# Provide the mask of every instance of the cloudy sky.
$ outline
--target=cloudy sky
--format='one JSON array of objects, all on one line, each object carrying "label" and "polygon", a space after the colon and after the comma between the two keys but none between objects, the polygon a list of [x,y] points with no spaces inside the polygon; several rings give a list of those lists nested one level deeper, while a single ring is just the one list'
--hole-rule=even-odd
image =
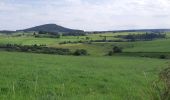
[{"label": "cloudy sky", "polygon": [[81,29],[90,31],[91,30],[109,30],[132,29],[136,29],[141,28],[139,29],[154,28],[170,28],[170,0],[0,0],[0,30],[13,30],[31,27],[37,25],[52,23],[58,24],[67,27],[77,29]]}]

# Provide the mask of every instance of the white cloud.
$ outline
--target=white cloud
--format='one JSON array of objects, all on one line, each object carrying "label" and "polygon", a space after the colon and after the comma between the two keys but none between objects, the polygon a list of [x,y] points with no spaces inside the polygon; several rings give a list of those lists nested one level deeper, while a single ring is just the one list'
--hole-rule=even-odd
[{"label": "white cloud", "polygon": [[67,27],[88,30],[107,30],[122,29],[145,28],[170,28],[170,22],[167,21],[170,19],[170,0],[31,0],[27,1],[23,0],[0,0],[0,18],[1,20],[0,25],[0,29],[17,29],[29,27],[36,25],[48,23],[54,23],[62,25]]}]

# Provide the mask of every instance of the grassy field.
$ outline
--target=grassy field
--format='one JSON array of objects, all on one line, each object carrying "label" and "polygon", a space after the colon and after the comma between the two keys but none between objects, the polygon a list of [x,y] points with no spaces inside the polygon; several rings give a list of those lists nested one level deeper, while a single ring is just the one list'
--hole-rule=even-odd
[{"label": "grassy field", "polygon": [[[15,52],[10,52],[0,51],[0,100],[151,100],[152,95],[147,93],[149,88],[153,81],[158,79],[159,72],[164,68],[169,65],[169,61],[165,59],[161,59],[141,57],[137,52],[142,52],[146,53],[145,55],[150,52],[155,53],[159,52],[166,53],[170,52],[170,45],[169,47],[170,40],[169,38],[165,39],[158,39],[151,41],[122,42],[103,42],[81,43],[76,43],[60,44],[60,42],[69,41],[86,41],[86,37],[90,37],[90,39],[95,40],[102,40],[104,36],[108,36],[107,39],[112,40],[117,39],[113,37],[120,34],[125,35],[130,33],[124,32],[123,33],[91,34],[87,36],[64,36],[60,38],[36,38],[32,36],[14,36],[0,35],[0,44],[18,44],[25,45],[44,44],[50,47],[63,48],[67,48],[73,51],[77,49],[83,49],[87,50],[90,55],[77,57],[75,56],[62,56],[56,55],[38,54]],[[130,52],[132,53],[114,55],[111,57],[105,55],[116,45],[117,45],[123,48],[123,52]],[[129,57],[133,55],[136,55],[136,57]],[[170,33],[168,33],[168,37],[170,37]]]},{"label": "grassy field", "polygon": [[[66,41],[78,41],[80,40],[85,41],[85,36],[64,36],[60,38],[37,38],[30,36],[15,37],[7,36],[0,36],[0,44],[8,44],[6,43],[13,44],[30,45],[39,44],[37,45],[44,44],[50,47],[64,48],[68,48],[73,51],[77,49],[86,49],[89,53],[91,55],[98,56],[102,56],[107,54],[113,47],[113,45],[118,45],[122,47],[124,52],[170,52],[170,47],[169,45],[170,39],[159,39],[151,41],[145,41],[127,42],[106,42],[94,43],[94,42],[90,44],[86,43],[80,43],[62,44],[61,45],[58,43]],[[103,35],[102,36],[114,36],[120,34],[124,34],[122,35],[130,34],[125,32],[126,33],[118,33],[96,34],[91,34],[87,36],[94,40],[97,39],[102,39],[104,38],[99,36]],[[112,37],[108,37],[110,38]],[[169,34],[168,35],[169,37]]]},{"label": "grassy field", "polygon": [[168,65],[168,61],[166,60],[155,59],[134,57],[93,57],[87,56],[83,57],[65,56],[58,56],[39,54],[20,53],[12,52],[14,53],[6,52],[0,52],[0,85],[0,99],[3,100],[57,100],[55,99],[64,100],[125,100],[150,100],[150,95],[144,93],[147,91],[148,83],[150,84],[154,80],[158,79],[158,74],[162,69]]},{"label": "grassy field", "polygon": [[[60,42],[67,41],[78,41],[80,40],[85,41],[87,36],[88,38],[89,36],[90,41],[91,39],[94,40],[101,40],[105,38],[102,36],[107,36],[107,38],[105,39],[109,40],[113,40],[117,39],[113,37],[120,34],[125,35],[130,33],[124,32],[122,33],[113,33],[97,34],[90,34],[86,36],[63,36],[60,38],[36,38],[30,35],[30,36],[25,35],[23,36],[11,35],[13,36],[9,35],[0,35],[0,42],[1,44],[12,43],[25,45],[40,44],[44,44],[48,45],[57,44]],[[136,34],[138,33],[133,33]]]}]

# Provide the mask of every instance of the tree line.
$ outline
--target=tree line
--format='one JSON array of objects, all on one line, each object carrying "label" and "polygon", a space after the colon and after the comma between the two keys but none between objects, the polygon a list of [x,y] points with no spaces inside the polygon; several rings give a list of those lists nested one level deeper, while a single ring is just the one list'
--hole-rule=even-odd
[{"label": "tree line", "polygon": [[160,33],[146,33],[144,34],[136,34],[122,35],[118,35],[114,37],[118,38],[122,38],[130,41],[142,41],[140,40],[145,41],[161,38],[166,38],[166,34]]},{"label": "tree line", "polygon": [[72,53],[69,49],[59,48],[47,47],[44,45],[26,45],[10,44],[1,44],[0,46],[0,50],[11,51],[19,52],[23,52],[38,53],[49,54],[64,55],[75,55],[77,56],[88,55],[87,51],[83,49],[78,49],[73,52]]},{"label": "tree line", "polygon": [[42,37],[51,38],[60,38],[62,36],[86,36],[86,33],[84,32],[67,32],[63,33],[55,32],[51,32],[39,31],[38,34],[34,33],[33,35],[37,38],[44,38]]}]

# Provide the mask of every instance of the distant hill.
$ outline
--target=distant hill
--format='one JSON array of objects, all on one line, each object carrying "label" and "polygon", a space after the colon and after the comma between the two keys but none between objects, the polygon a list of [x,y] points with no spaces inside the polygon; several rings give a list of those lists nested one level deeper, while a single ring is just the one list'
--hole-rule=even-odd
[{"label": "distant hill", "polygon": [[170,32],[170,29],[137,29],[135,30],[120,30],[120,32]]},{"label": "distant hill", "polygon": [[[13,31],[6,30],[2,30],[2,32],[0,29],[0,33],[9,34],[20,32],[40,32],[38,31],[47,32],[51,32],[56,33],[61,32],[67,34],[75,33],[79,33],[83,32],[81,33],[85,32],[82,30],[72,29],[64,27],[59,25],[53,24],[43,24],[45,25],[41,25],[25,29]],[[114,32],[112,33],[117,32],[170,32],[170,29],[132,29],[130,30],[121,30],[105,31],[86,31],[86,33],[101,33]]]},{"label": "distant hill", "polygon": [[133,30],[121,30],[107,31],[94,31],[89,33],[102,33],[115,32],[170,32],[170,29],[133,29],[135,30],[131,29]]},{"label": "distant hill", "polygon": [[1,31],[0,32],[0,33],[7,34],[11,34],[17,32],[15,31],[3,30]]},{"label": "distant hill", "polygon": [[78,30],[66,28],[55,24],[46,24],[38,26],[37,26],[30,28],[21,30],[17,30],[17,31],[30,32],[37,32],[41,31],[46,32],[56,32],[54,33],[61,32],[67,33],[70,32],[85,32],[82,30]]}]

